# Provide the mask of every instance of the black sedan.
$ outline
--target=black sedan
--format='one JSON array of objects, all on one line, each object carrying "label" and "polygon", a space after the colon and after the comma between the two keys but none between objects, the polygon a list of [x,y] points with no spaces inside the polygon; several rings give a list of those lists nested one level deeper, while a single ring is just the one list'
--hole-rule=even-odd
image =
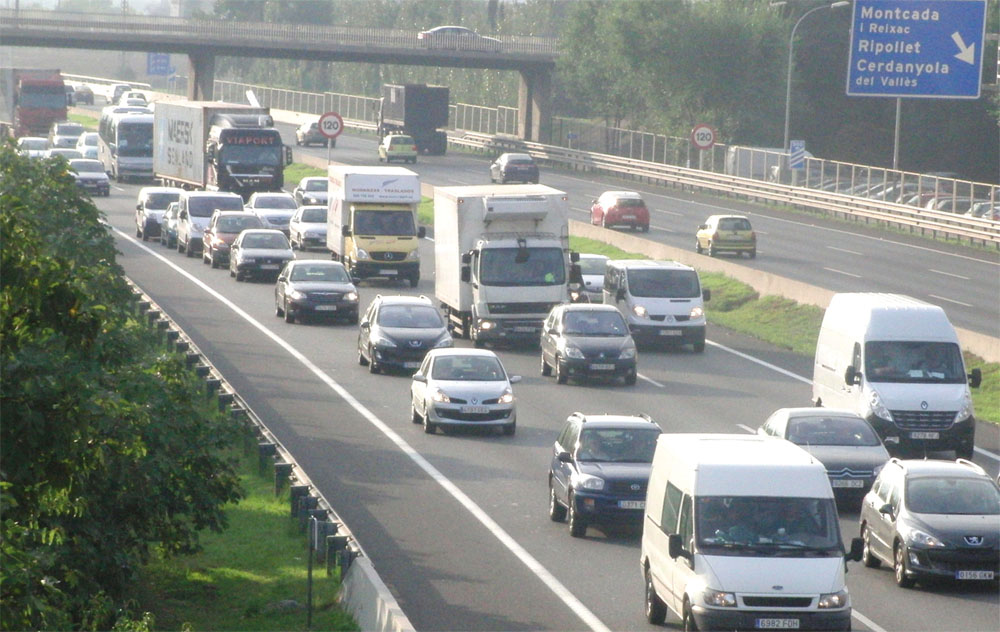
[{"label": "black sedan", "polygon": [[328,260],[296,260],[288,263],[279,275],[275,287],[275,315],[282,316],[288,324],[305,316],[328,316],[344,320],[353,324],[358,323],[358,292],[350,276],[342,263]]},{"label": "black sedan", "polygon": [[537,165],[529,154],[521,153],[504,153],[495,161],[491,164],[490,169],[491,182],[503,184],[510,182],[539,183],[539,170]]},{"label": "black sedan", "polygon": [[635,344],[629,332],[628,325],[615,307],[611,305],[582,303],[557,305],[549,314],[544,323],[540,341],[541,355],[540,367],[542,375],[548,376],[554,372],[557,383],[564,384],[571,378],[622,379],[626,385],[635,385],[637,377],[637,356]]},{"label": "black sedan", "polygon": [[369,305],[359,324],[358,351],[358,361],[361,366],[367,366],[372,374],[392,369],[413,373],[419,368],[427,352],[431,349],[453,347],[453,340],[441,313],[427,297],[377,295]]}]

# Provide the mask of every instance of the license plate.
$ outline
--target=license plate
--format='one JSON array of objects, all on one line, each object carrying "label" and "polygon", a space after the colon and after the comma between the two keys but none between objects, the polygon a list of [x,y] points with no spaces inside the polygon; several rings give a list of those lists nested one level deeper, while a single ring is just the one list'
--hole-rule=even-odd
[{"label": "license plate", "polygon": [[480,414],[489,412],[488,407],[484,406],[461,406],[461,413],[472,414]]},{"label": "license plate", "polygon": [[379,272],[380,275],[391,276],[397,275],[398,271],[394,269],[380,269]]},{"label": "license plate", "polygon": [[980,570],[976,571],[964,570],[966,571],[956,571],[956,579],[961,580],[993,580],[995,575],[993,571]]},{"label": "license plate", "polygon": [[589,367],[592,370],[614,370],[615,365],[613,364],[594,363],[596,364],[590,364]]},{"label": "license plate", "polygon": [[939,432],[910,432],[910,439],[925,440],[935,440],[939,439]]},{"label": "license plate", "polygon": [[641,510],[645,508],[645,502],[640,500],[624,500],[618,502],[619,508],[626,509],[634,509]]},{"label": "license plate", "polygon": [[406,369],[414,369],[419,368],[420,364],[420,362],[414,361],[403,362],[403,367]]},{"label": "license plate", "polygon": [[335,305],[319,305],[315,307],[316,311],[335,311],[337,310],[337,306]]},{"label": "license plate", "polygon": [[660,330],[659,335],[664,336],[681,336],[682,332],[678,330]]},{"label": "license plate", "polygon": [[277,264],[261,264],[260,269],[263,270],[275,270],[279,269],[279,265]]},{"label": "license plate", "polygon": [[525,326],[516,326],[512,329],[516,333],[530,333],[535,331],[535,327]]},{"label": "license plate", "polygon": [[865,482],[861,480],[854,480],[834,479],[830,481],[833,488],[862,488]]},{"label": "license plate", "polygon": [[758,618],[755,623],[755,627],[759,629],[780,629],[784,630],[795,629],[800,629],[800,623],[799,619],[789,618]]},{"label": "license plate", "polygon": [[635,220],[637,216],[633,215],[623,215],[622,218],[624,220]]}]

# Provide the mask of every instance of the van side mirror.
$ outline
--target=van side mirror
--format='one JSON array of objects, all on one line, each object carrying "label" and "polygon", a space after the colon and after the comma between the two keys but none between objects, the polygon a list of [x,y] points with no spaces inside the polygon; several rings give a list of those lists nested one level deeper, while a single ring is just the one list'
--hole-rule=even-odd
[{"label": "van side mirror", "polygon": [[205,154],[206,158],[211,161],[215,159],[215,147],[213,143],[206,144]]},{"label": "van side mirror", "polygon": [[668,535],[668,555],[673,559],[680,557],[690,560],[692,556],[690,552],[683,549],[682,535],[674,533]]},{"label": "van side mirror", "polygon": [[346,237],[351,235],[351,231],[350,226],[346,225],[344,225],[341,230],[342,234],[342,236]]},{"label": "van side mirror", "polygon": [[418,382],[425,383],[427,382],[427,378],[426,376],[419,373],[415,373],[412,377],[413,382]]},{"label": "van side mirror", "polygon": [[471,268],[467,265],[462,265],[460,275],[461,281],[467,283],[471,281]]},{"label": "van side mirror", "polygon": [[970,387],[974,388],[978,388],[981,384],[982,380],[982,376],[981,369],[975,367],[968,375],[969,383]]},{"label": "van side mirror", "polygon": [[850,550],[845,556],[845,561],[853,561],[857,562],[862,560],[864,544],[862,538],[853,538],[851,541]]},{"label": "van side mirror", "polygon": [[856,370],[856,369],[853,365],[849,365],[845,370],[844,379],[846,385],[857,385],[861,383],[862,374]]},{"label": "van side mirror", "polygon": [[557,459],[558,461],[564,463],[572,463],[572,456],[569,452],[565,451],[558,452]]},{"label": "van side mirror", "polygon": [[136,208],[136,210],[142,210],[142,205],[141,203],[137,203]]},{"label": "van side mirror", "polygon": [[707,288],[704,288],[702,292],[703,300],[706,302],[710,300],[711,296],[711,290]]},{"label": "van side mirror", "polygon": [[422,239],[426,237],[426,227],[422,226],[420,226],[419,228],[418,226],[417,234],[418,238]]},{"label": "van side mirror", "polygon": [[580,253],[575,251],[571,251],[570,254],[570,261],[574,263],[578,262],[580,258]]},{"label": "van side mirror", "polygon": [[884,514],[890,516],[890,518],[894,516],[894,511],[892,505],[889,503],[887,503],[882,505],[879,509],[879,514]]}]

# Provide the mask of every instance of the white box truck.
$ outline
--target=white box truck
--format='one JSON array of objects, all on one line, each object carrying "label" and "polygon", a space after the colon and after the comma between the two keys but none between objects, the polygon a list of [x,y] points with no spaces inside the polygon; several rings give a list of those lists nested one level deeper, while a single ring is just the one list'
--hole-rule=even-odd
[{"label": "white box truck", "polygon": [[640,560],[645,589],[645,611],[648,622],[662,625],[668,608],[684,622],[683,629],[714,630],[851,630],[851,600],[845,581],[845,560],[860,561],[863,545],[860,538],[852,539],[850,553],[844,552],[835,500],[824,464],[791,442],[744,434],[661,434],[657,441],[645,501]]},{"label": "white box truck", "polygon": [[327,220],[327,245],[334,259],[342,260],[353,277],[360,279],[375,277],[406,280],[412,288],[417,286],[420,277],[419,240],[425,236],[425,228],[417,226],[416,210],[421,200],[421,187],[418,174],[402,167],[374,167],[343,165],[330,165],[328,169],[329,196]]},{"label": "white box truck", "polygon": [[975,422],[970,387],[979,387],[982,376],[978,368],[967,375],[956,331],[942,308],[908,296],[879,293],[839,293],[834,295],[824,315],[817,343],[813,379],[813,403],[821,406],[850,409],[865,417],[878,433],[892,456],[925,457],[929,451],[954,450],[959,458],[973,458]]},{"label": "white box truck", "polygon": [[543,184],[439,187],[435,189],[434,209],[435,247],[435,290],[455,334],[470,338],[479,346],[486,342],[538,342],[544,319],[553,306],[569,300],[568,283],[579,278],[578,255],[569,251],[568,230],[569,203],[566,193]]}]

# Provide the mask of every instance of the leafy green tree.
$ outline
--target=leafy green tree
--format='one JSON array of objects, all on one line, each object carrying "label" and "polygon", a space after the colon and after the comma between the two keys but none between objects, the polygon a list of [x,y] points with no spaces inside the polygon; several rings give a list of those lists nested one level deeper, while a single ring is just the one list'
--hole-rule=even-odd
[{"label": "leafy green tree", "polygon": [[178,355],[165,353],[156,333],[130,313],[131,293],[115,260],[114,242],[94,204],[79,193],[63,159],[33,161],[17,155],[9,141],[0,145],[0,232],[4,240],[0,256],[0,363],[0,510],[0,625],[4,629],[108,629],[123,606],[133,573],[156,546],[170,555],[198,550],[198,531],[223,529],[226,524],[222,506],[241,497],[234,463],[224,454],[240,438],[237,424],[209,407],[204,388]]}]

